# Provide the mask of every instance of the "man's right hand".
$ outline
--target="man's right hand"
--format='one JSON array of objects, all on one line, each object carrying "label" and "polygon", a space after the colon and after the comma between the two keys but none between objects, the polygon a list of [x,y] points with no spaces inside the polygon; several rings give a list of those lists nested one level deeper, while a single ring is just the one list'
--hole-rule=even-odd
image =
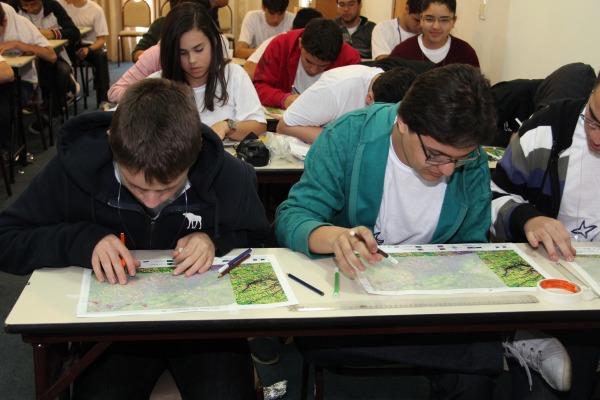
[{"label": "man's right hand", "polygon": [[[131,253],[118,237],[112,234],[106,236],[99,241],[95,247],[92,254],[92,264],[93,270],[99,282],[105,282],[105,276],[109,283],[114,284],[118,282],[120,284],[127,284],[126,270],[130,276],[134,276],[136,272],[136,268],[141,265],[140,261],[134,259]],[[127,267],[123,267],[121,259],[125,261]]]},{"label": "man's right hand", "polygon": [[557,249],[568,262],[573,262],[576,251],[572,245],[569,233],[563,223],[553,218],[543,216],[539,216],[531,219],[525,223],[524,230],[526,237],[531,246],[537,247],[541,242],[544,246],[551,261],[558,261],[559,257]]}]

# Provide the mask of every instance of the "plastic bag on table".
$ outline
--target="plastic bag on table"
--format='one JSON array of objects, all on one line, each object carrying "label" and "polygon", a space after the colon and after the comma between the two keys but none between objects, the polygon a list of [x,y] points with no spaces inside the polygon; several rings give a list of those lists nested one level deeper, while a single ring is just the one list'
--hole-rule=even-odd
[{"label": "plastic bag on table", "polygon": [[269,150],[271,155],[271,160],[274,160],[278,158],[287,159],[293,162],[304,161],[310,145],[294,137],[286,135],[271,132],[267,132],[262,136],[266,146]]}]

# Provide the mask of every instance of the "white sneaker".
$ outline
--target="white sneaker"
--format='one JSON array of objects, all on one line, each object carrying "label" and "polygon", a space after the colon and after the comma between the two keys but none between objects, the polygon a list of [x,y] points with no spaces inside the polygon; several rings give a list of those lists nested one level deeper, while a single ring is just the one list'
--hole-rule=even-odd
[{"label": "white sneaker", "polygon": [[550,386],[558,391],[565,392],[570,390],[571,386],[571,360],[566,350],[560,342],[555,338],[539,331],[527,330],[529,331],[516,331],[512,342],[507,341],[503,343],[505,350],[505,356],[508,358],[516,358],[525,369],[528,376],[531,391],[532,382],[529,367],[539,373]]}]

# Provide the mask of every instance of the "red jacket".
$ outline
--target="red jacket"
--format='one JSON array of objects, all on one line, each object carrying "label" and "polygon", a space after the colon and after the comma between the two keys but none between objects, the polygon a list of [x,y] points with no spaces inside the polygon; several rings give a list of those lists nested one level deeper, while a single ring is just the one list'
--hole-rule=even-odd
[{"label": "red jacket", "polygon": [[[304,29],[297,29],[276,36],[269,45],[257,65],[253,81],[262,105],[270,107],[284,108],[283,104],[286,97],[290,95],[295,78],[301,51],[297,41]],[[359,63],[361,59],[357,50],[344,43],[337,59],[329,66],[327,70],[338,67]]]}]

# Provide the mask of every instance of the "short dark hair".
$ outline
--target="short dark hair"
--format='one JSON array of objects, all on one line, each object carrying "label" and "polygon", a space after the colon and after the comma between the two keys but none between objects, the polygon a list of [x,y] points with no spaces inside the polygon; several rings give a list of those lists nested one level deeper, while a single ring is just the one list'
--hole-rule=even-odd
[{"label": "short dark hair", "polygon": [[338,25],[332,20],[321,18],[317,18],[310,21],[306,26],[301,35],[302,41],[302,46],[308,53],[322,61],[327,61],[332,62],[337,59],[341,51],[343,43],[343,39],[342,32]]},{"label": "short dark hair", "polygon": [[266,9],[272,13],[282,13],[286,11],[289,4],[289,0],[262,0],[262,6]]},{"label": "short dark hair", "polygon": [[600,86],[600,70],[594,84],[594,90]]},{"label": "short dark hair", "polygon": [[0,24],[2,24],[3,26],[5,16],[6,16],[3,6],[0,3]]},{"label": "short dark hair", "polygon": [[441,4],[446,5],[449,10],[454,14],[456,14],[456,0],[422,0],[421,9],[421,13],[429,7],[431,3]]},{"label": "short dark hair", "polygon": [[422,0],[407,0],[406,5],[407,3],[408,9],[408,13],[421,13],[422,11]]},{"label": "short dark hair", "polygon": [[385,72],[378,77],[373,84],[372,89],[375,102],[396,103],[403,99],[404,96],[418,75],[414,70],[404,67],[395,67]]},{"label": "short dark hair", "polygon": [[318,18],[322,18],[323,16],[321,12],[313,8],[305,7],[298,10],[292,24],[292,29],[299,29],[304,28],[307,24],[309,22],[313,19]]},{"label": "short dark hair", "polygon": [[478,68],[465,64],[451,64],[446,66],[428,71],[418,76],[406,94],[398,109],[398,114],[407,125],[411,131],[431,137],[440,143],[456,147],[466,147],[489,142],[496,129],[496,112],[489,82],[483,75]]},{"label": "short dark hair", "polygon": [[212,6],[210,0],[169,0],[170,6],[171,9],[180,3],[187,1],[188,2],[193,2],[198,3],[202,5],[208,10],[212,10]]},{"label": "short dark hair", "polygon": [[214,22],[210,14],[202,4],[190,2],[182,2],[171,9],[165,18],[161,32],[160,51],[160,59],[162,71],[162,77],[180,82],[186,82],[184,73],[181,66],[180,45],[181,35],[196,28],[206,35],[211,44],[211,61],[208,73],[204,98],[204,109],[214,111],[216,103],[226,104],[229,97],[226,89],[227,85],[225,70],[226,62],[223,56],[223,45],[219,29]]},{"label": "short dark hair", "polygon": [[136,174],[142,170],[148,184],[156,181],[166,184],[172,181],[194,163],[202,147],[201,124],[192,89],[182,83],[159,78],[157,79],[144,79],[134,83],[127,88],[111,121],[109,141],[114,161]]}]

